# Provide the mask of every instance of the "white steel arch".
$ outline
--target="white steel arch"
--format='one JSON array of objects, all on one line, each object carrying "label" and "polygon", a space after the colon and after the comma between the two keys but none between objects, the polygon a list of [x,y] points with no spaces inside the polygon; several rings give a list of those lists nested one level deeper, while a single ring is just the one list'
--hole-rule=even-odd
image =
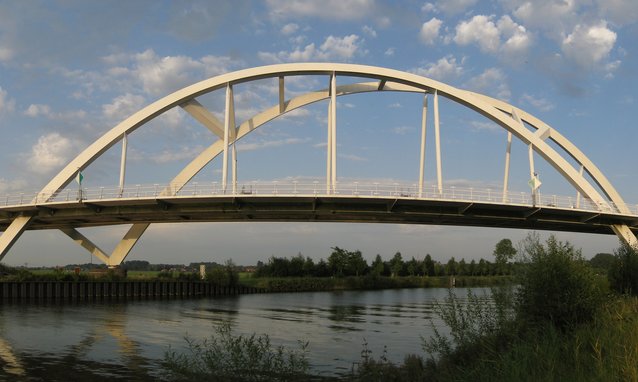
[{"label": "white steel arch", "polygon": [[[575,146],[551,127],[529,113],[499,100],[450,86],[446,84],[410,73],[384,68],[360,65],[325,63],[296,63],[258,67],[229,73],[205,80],[177,91],[151,104],[132,115],[102,136],[76,157],[42,189],[37,198],[37,202],[46,202],[71,182],[79,170],[84,169],[111,147],[147,122],[175,107],[181,107],[220,139],[203,151],[172,180],[170,185],[163,193],[167,195],[174,194],[211,160],[221,153],[224,157],[224,189],[226,185],[227,155],[231,149],[233,166],[235,162],[234,142],[265,123],[292,110],[322,100],[329,99],[329,133],[327,167],[327,192],[336,181],[336,97],[356,93],[378,91],[404,91],[431,94],[434,98],[435,127],[438,131],[438,96],[442,96],[467,107],[483,115],[502,127],[529,147],[530,153],[535,152],[542,157],[564,177],[580,194],[596,203],[613,203],[622,214],[629,211],[620,195],[597,167]],[[235,126],[234,115],[233,85],[266,78],[279,78],[279,104],[254,116],[239,126]],[[110,266],[120,264],[150,224],[141,223],[133,225],[110,257],[76,230],[66,228],[62,231]],[[295,75],[324,75],[330,80],[328,89],[307,93],[286,101],[284,91],[285,77]],[[226,88],[226,106],[225,121],[220,121],[197,101],[197,97],[222,88]],[[0,237],[0,261],[28,226],[31,216],[17,216]],[[627,226],[613,224],[612,229],[625,242],[636,245],[636,237]],[[336,86],[336,76],[364,77],[375,81],[348,85]],[[576,169],[558,152],[547,143],[547,139],[552,140],[580,165],[581,169]],[[584,178],[583,170],[589,174],[603,194]],[[440,155],[437,155],[437,179],[441,189]],[[233,188],[236,180],[236,171],[233,167]],[[424,99],[424,113],[427,109],[427,103]],[[123,183],[123,165],[120,183]],[[537,130],[530,130],[524,123]]]}]

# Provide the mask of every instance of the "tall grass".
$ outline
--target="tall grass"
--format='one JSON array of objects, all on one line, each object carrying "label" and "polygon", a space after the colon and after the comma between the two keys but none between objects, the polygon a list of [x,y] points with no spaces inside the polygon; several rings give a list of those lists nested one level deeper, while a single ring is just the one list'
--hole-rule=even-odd
[{"label": "tall grass", "polygon": [[458,364],[438,368],[435,379],[442,381],[614,381],[638,381],[638,298],[618,298],[607,304],[592,322],[579,326],[569,333],[550,324],[520,334],[513,338],[506,351],[497,352],[486,347],[473,358],[467,358],[461,368]]},{"label": "tall grass", "polygon": [[170,349],[166,352],[163,365],[169,380],[188,381],[300,381],[307,380],[309,365],[306,355],[307,343],[300,343],[299,350],[289,349],[271,344],[268,335],[236,335],[231,332],[231,326],[227,323],[222,323],[215,328],[215,334],[206,339],[199,341],[188,339],[188,351],[184,353]]}]

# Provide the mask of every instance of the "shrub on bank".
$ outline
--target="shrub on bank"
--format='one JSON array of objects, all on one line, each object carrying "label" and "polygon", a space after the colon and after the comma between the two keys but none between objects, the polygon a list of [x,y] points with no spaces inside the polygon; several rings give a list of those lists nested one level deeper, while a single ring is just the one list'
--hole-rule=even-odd
[{"label": "shrub on bank", "polygon": [[614,259],[609,270],[608,275],[610,286],[614,291],[623,294],[638,295],[638,253],[636,249],[625,243],[621,243],[621,245],[614,253]]},{"label": "shrub on bank", "polygon": [[211,381],[297,381],[307,380],[309,365],[306,354],[307,343],[300,343],[298,350],[287,349],[282,346],[273,346],[270,342],[268,335],[236,335],[231,332],[230,324],[224,323],[215,328],[215,334],[209,338],[199,341],[188,339],[188,353],[179,353],[171,349],[166,352],[163,365],[169,374],[170,380]]},{"label": "shrub on bank", "polygon": [[520,285],[517,296],[518,320],[528,320],[532,324],[547,322],[560,329],[564,329],[593,320],[603,301],[604,294],[595,274],[587,262],[582,258],[580,250],[576,250],[571,244],[558,241],[553,235],[548,238],[544,246],[540,241],[538,235],[530,235],[522,242],[522,249],[526,264],[520,276]]}]

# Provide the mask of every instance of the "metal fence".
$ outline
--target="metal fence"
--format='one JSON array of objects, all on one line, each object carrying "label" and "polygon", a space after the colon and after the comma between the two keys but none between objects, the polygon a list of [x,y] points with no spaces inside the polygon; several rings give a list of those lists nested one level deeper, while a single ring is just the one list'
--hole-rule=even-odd
[{"label": "metal fence", "polygon": [[[417,184],[400,183],[360,182],[337,183],[333,188],[327,188],[326,184],[318,181],[307,182],[291,181],[255,181],[239,183],[234,187],[231,183],[224,189],[219,182],[202,183],[135,185],[127,186],[121,189],[117,187],[106,187],[74,189],[70,188],[53,193],[48,192],[22,193],[0,196],[0,207],[35,205],[60,202],[112,200],[117,199],[136,199],[170,197],[253,196],[323,196],[389,198],[401,198],[423,200],[443,200],[560,208],[620,214],[623,209],[611,202],[598,203],[584,197],[544,194],[538,189],[534,195],[530,192],[506,192],[487,188],[459,187],[451,186],[443,188],[440,193],[436,186],[428,186],[420,189]],[[638,215],[638,205],[625,205],[632,215]]]}]

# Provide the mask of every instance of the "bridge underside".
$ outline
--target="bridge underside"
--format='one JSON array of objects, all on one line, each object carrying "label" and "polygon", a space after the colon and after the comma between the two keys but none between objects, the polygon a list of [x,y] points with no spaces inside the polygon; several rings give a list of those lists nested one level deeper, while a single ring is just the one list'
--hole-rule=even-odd
[{"label": "bridge underside", "polygon": [[638,230],[638,220],[634,217],[572,209],[548,207],[532,207],[528,205],[504,205],[496,203],[441,200],[417,200],[406,198],[374,198],[327,196],[248,196],[184,197],[150,198],[133,200],[111,199],[80,203],[74,202],[49,203],[46,207],[38,206],[25,206],[6,209],[0,212],[0,232],[5,230],[16,216],[33,216],[28,230],[76,228],[141,223],[261,221],[344,222],[449,225],[546,230],[606,234],[614,234],[611,225],[626,225],[636,234]]}]

